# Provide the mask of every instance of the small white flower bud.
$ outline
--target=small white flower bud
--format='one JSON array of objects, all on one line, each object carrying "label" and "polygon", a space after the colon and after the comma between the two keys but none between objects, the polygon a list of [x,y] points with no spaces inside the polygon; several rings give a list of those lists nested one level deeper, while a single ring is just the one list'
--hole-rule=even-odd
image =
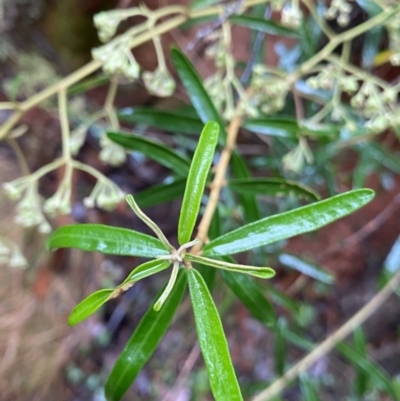
[{"label": "small white flower bud", "polygon": [[169,72],[163,68],[158,68],[153,72],[148,71],[143,73],[142,76],[145,85],[148,91],[152,94],[161,97],[167,97],[172,95],[175,89],[176,84]]}]

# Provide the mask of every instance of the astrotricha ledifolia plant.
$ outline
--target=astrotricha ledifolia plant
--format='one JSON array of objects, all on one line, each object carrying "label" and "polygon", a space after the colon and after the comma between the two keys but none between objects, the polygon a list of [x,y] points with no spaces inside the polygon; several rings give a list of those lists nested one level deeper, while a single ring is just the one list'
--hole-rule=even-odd
[{"label": "astrotricha ledifolia plant", "polygon": [[158,227],[139,207],[131,195],[126,196],[126,200],[137,216],[151,228],[156,237],[127,229],[95,224],[82,224],[65,226],[58,229],[48,238],[48,247],[52,249],[71,247],[108,254],[135,256],[152,259],[135,268],[120,285],[113,289],[102,289],[90,295],[74,308],[69,317],[69,324],[74,325],[84,320],[106,302],[132,287],[137,281],[173,266],[169,281],[152,306],[146,313],[122,352],[109,377],[105,387],[107,399],[113,401],[121,399],[145,363],[149,359],[167,328],[182,298],[188,282],[199,342],[208,373],[211,390],[217,401],[233,401],[242,400],[241,392],[232,363],[220,318],[206,283],[199,271],[193,267],[192,263],[223,270],[231,274],[242,273],[261,278],[271,278],[276,273],[270,268],[237,264],[229,255],[246,251],[297,235],[315,230],[348,214],[363,206],[373,198],[374,192],[368,189],[354,190],[283,213],[267,217],[243,226],[203,244],[193,234],[218,140],[219,125],[211,120],[204,126],[189,169],[178,225],[178,250],[173,246]]}]

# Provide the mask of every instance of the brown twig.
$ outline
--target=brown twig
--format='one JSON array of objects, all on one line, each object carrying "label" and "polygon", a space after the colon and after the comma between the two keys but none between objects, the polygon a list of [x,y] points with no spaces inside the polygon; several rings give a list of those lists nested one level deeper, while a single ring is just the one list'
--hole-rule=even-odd
[{"label": "brown twig", "polygon": [[200,350],[197,341],[188,356],[182,368],[182,369],[177,378],[174,385],[163,398],[162,401],[174,401],[177,397],[178,392],[182,389],[185,382],[200,354]]},{"label": "brown twig", "polygon": [[224,13],[211,24],[202,29],[197,32],[193,40],[187,44],[184,50],[185,53],[192,51],[202,40],[211,34],[218,29],[233,15],[239,12],[246,0],[237,0],[231,7],[226,7]]},{"label": "brown twig", "polygon": [[355,328],[363,324],[374,312],[378,310],[395,290],[397,290],[400,283],[400,271],[398,271],[383,289],[378,292],[371,300],[343,325],[315,348],[302,359],[288,370],[282,377],[275,381],[266,389],[256,396],[252,401],[267,401],[272,399],[279,394],[288,386],[290,382],[297,378],[300,374],[308,369],[324,355],[328,353],[341,341],[354,331]]}]

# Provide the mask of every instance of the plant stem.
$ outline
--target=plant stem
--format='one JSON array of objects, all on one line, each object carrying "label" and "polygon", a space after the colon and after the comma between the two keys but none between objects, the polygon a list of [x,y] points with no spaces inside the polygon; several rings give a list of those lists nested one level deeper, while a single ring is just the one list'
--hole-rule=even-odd
[{"label": "plant stem", "polygon": [[110,80],[110,82],[109,87],[104,106],[104,110],[106,113],[112,130],[119,130],[120,124],[119,126],[119,121],[115,110],[114,103],[116,95],[118,89],[118,85],[117,78],[115,77]]},{"label": "plant stem", "polygon": [[383,12],[361,24],[332,38],[332,40],[322,49],[316,54],[301,65],[292,75],[293,83],[302,76],[307,73],[317,64],[330,56],[330,55],[338,46],[344,42],[349,41],[379,25],[383,24],[386,20],[395,14],[400,11],[400,5],[399,5],[391,9]]},{"label": "plant stem", "polygon": [[350,319],[343,325],[315,348],[301,360],[289,369],[282,377],[275,381],[266,389],[251,400],[254,401],[266,401],[271,400],[279,394],[288,386],[290,382],[297,378],[300,374],[308,369],[324,355],[331,351],[337,344],[350,334],[376,311],[380,308],[393,292],[397,290],[400,283],[400,271],[398,271],[382,290],[381,290],[362,308]]}]

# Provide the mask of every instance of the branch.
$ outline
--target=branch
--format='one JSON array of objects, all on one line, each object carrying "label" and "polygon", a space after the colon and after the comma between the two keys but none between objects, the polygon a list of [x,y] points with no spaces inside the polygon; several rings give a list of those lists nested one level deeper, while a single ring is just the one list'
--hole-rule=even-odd
[{"label": "branch", "polygon": [[384,288],[380,291],[362,308],[350,319],[335,332],[297,363],[293,366],[279,379],[274,382],[266,389],[256,396],[252,401],[268,401],[279,394],[295,379],[303,372],[308,369],[323,356],[331,351],[337,344],[354,331],[355,328],[361,325],[375,312],[382,306],[393,292],[398,289],[400,282],[400,270],[392,278]]}]

